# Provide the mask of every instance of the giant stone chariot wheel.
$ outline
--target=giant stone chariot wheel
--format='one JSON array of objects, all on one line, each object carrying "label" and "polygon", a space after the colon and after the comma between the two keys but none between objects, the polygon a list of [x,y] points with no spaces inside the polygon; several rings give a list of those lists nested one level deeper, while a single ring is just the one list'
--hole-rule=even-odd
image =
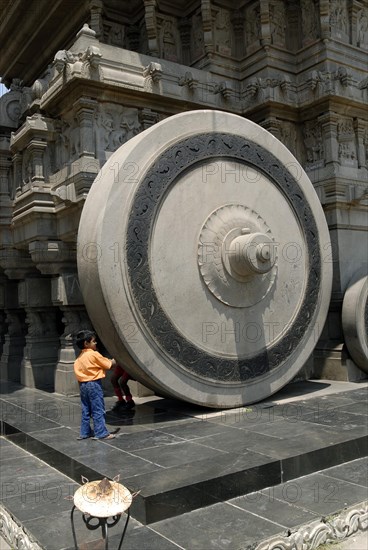
[{"label": "giant stone chariot wheel", "polygon": [[330,255],[329,233],[320,203],[311,183],[296,159],[277,139],[256,124],[238,116],[218,111],[200,110],[172,116],[134,137],[116,151],[101,169],[88,195],[81,217],[78,240],[78,271],[85,304],[94,326],[110,353],[126,365],[133,377],[159,393],[210,407],[236,407],[264,399],[282,387],[296,375],[311,354],[323,327],[329,305],[332,275],[331,264],[323,260]]}]

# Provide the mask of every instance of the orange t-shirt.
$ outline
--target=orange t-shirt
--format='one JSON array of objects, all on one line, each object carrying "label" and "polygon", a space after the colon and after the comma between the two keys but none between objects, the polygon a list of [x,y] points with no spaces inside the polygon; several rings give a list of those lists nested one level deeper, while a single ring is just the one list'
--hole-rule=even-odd
[{"label": "orange t-shirt", "polygon": [[103,356],[98,352],[91,349],[83,349],[74,363],[74,370],[76,377],[79,382],[84,382],[101,379],[105,377],[105,371],[111,368],[112,364],[111,360]]}]

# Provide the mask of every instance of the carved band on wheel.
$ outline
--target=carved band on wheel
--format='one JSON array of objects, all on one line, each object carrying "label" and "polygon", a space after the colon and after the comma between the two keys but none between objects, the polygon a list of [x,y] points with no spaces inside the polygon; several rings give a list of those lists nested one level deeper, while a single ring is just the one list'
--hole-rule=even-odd
[{"label": "carved band on wheel", "polygon": [[[88,196],[80,222],[78,266],[83,294],[90,317],[108,349],[119,359],[126,362],[133,376],[159,392],[211,407],[234,407],[268,397],[295,376],[312,352],[326,318],[331,289],[331,265],[323,260],[329,246],[329,235],[323,212],[312,185],[296,160],[282,144],[262,128],[238,116],[212,111],[195,111],[171,117],[135,137],[117,151],[103,167]],[[94,245],[96,254],[85,255]]]}]

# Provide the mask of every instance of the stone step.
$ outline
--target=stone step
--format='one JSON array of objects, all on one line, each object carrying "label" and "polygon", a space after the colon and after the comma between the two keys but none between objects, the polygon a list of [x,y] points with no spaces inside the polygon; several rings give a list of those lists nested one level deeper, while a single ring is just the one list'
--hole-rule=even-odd
[{"label": "stone step", "polygon": [[135,411],[119,415],[107,414],[107,422],[112,427],[120,426],[120,435],[113,441],[77,441],[79,421],[79,406],[76,400],[51,396],[35,390],[17,389],[17,400],[13,394],[2,395],[3,411],[2,432],[9,440],[79,484],[82,475],[90,480],[121,475],[121,482],[133,492],[140,491],[131,508],[132,516],[144,524],[149,524],[289,481],[311,473],[362,457],[367,455],[367,429],[366,402],[367,384],[356,389],[325,396],[284,403],[275,401],[226,412],[205,410],[163,399],[152,400],[138,404]]}]

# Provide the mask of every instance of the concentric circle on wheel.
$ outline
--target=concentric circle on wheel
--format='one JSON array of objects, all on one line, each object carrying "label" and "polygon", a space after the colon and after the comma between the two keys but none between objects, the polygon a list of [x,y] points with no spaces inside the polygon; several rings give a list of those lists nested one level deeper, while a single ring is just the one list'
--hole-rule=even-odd
[{"label": "concentric circle on wheel", "polygon": [[[214,407],[233,407],[256,401],[271,395],[295,376],[312,352],[326,318],[331,289],[331,265],[323,261],[329,246],[329,235],[321,205],[310,181],[290,152],[268,132],[241,117],[214,111],[196,111],[170,117],[135,137],[114,153],[98,175],[87,198],[80,222],[78,267],[83,295],[92,321],[110,352],[126,363],[133,376],[154,389],[192,402]],[[86,258],[88,247],[95,247],[96,254]]]}]

